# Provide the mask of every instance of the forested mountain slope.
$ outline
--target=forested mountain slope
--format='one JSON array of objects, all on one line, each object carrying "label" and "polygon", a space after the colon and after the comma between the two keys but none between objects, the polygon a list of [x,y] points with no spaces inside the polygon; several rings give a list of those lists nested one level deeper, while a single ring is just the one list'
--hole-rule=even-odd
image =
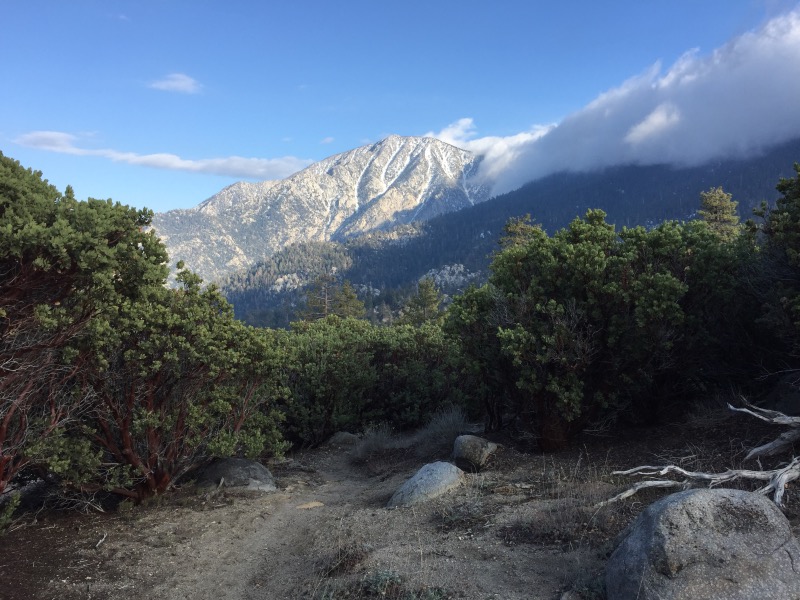
[{"label": "forested mountain slope", "polygon": [[304,243],[292,245],[225,280],[223,290],[235,307],[238,316],[252,322],[275,325],[286,324],[302,295],[302,287],[321,273],[335,271],[338,276],[360,286],[368,303],[397,302],[415,281],[432,270],[438,270],[447,265],[463,265],[467,272],[485,271],[507,219],[528,214],[550,232],[564,226],[590,208],[601,208],[617,226],[651,225],[669,219],[687,220],[697,212],[701,191],[721,186],[739,202],[739,213],[745,220],[762,201],[772,202],[777,196],[775,181],[792,175],[794,162],[800,160],[799,140],[775,148],[751,159],[717,161],[697,167],[679,169],[667,166],[625,166],[592,173],[559,173],[528,184],[517,190],[482,203],[420,223],[411,224],[386,232],[377,232],[336,243]]}]

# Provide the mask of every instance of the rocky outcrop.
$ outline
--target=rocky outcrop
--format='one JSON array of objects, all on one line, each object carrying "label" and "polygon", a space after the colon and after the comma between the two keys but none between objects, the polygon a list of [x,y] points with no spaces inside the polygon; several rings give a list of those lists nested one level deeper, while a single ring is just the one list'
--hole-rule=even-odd
[{"label": "rocky outcrop", "polygon": [[446,462],[436,462],[425,465],[412,477],[403,484],[394,494],[387,504],[387,508],[405,507],[425,502],[440,496],[460,486],[463,482],[464,472],[454,465]]},{"label": "rocky outcrop", "polygon": [[649,506],[623,535],[622,541],[609,559],[606,570],[607,599],[612,600],[654,600],[668,598],[672,600],[744,600],[773,598],[800,599],[800,543],[793,537],[788,521],[775,504],[760,494],[728,489],[696,489],[673,494]]},{"label": "rocky outcrop", "polygon": [[216,280],[227,274],[247,267],[292,243],[337,240],[414,221],[421,221],[488,200],[489,188],[475,179],[479,157],[433,138],[391,136],[380,142],[325,159],[283,180],[257,183],[237,182],[192,209],[171,211],[155,215],[152,226],[166,244],[172,263],[181,260],[207,280]]},{"label": "rocky outcrop", "polygon": [[437,288],[448,294],[461,293],[465,290],[472,284],[477,282],[481,275],[481,272],[471,272],[462,264],[457,263],[442,266],[436,269],[432,269],[425,274],[422,279],[429,278],[433,280]]}]

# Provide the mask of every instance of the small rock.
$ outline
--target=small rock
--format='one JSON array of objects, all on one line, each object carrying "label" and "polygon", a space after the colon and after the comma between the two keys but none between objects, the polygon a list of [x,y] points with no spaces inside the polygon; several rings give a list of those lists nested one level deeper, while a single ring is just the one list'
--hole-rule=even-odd
[{"label": "small rock", "polygon": [[497,444],[488,441],[480,437],[472,435],[461,435],[454,441],[453,458],[455,464],[464,470],[469,471],[479,471],[485,466],[489,458],[497,449]]},{"label": "small rock", "polygon": [[388,502],[387,508],[391,508],[418,504],[437,497],[459,486],[463,482],[464,472],[453,464],[441,461],[424,465],[419,471],[399,488]]}]

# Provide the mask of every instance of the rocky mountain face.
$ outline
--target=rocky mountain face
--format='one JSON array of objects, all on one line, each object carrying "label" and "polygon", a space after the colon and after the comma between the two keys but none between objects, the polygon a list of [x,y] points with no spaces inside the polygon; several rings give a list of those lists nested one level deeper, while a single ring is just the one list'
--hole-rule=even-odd
[{"label": "rocky mountain face", "polygon": [[641,225],[649,227],[668,219],[686,220],[696,218],[702,192],[721,185],[738,203],[742,221],[752,216],[752,209],[765,200],[772,205],[778,196],[775,186],[781,177],[794,177],[793,163],[800,157],[800,141],[795,139],[751,158],[719,160],[695,167],[677,168],[665,165],[616,167],[589,173],[559,173],[532,182],[519,189],[478,204],[419,223],[371,233],[338,242],[318,242],[292,245],[232,276],[221,286],[239,318],[261,326],[286,327],[294,317],[293,311],[302,301],[304,287],[322,273],[335,269],[338,278],[350,281],[368,305],[378,307],[384,303],[394,310],[400,308],[420,277],[430,276],[445,294],[461,293],[471,283],[480,284],[488,276],[488,267],[508,219],[528,214],[551,234],[594,207],[606,211],[608,222],[620,227]]},{"label": "rocky mountain face", "polygon": [[287,246],[297,242],[341,240],[365,233],[415,221],[425,220],[483,202],[489,198],[489,187],[476,179],[479,157],[433,138],[390,136],[380,142],[337,155],[314,164],[284,180],[255,183],[240,182],[226,188],[194,208],[155,214],[152,226],[166,244],[173,262],[181,260],[208,281],[218,280],[228,273],[245,268]]}]

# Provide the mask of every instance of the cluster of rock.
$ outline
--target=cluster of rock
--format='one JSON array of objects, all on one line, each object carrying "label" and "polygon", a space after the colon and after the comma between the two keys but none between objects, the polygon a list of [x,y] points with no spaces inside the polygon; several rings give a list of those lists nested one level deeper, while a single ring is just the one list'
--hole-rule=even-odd
[{"label": "cluster of rock", "polygon": [[492,453],[496,451],[497,445],[477,436],[471,435],[461,435],[454,441],[453,463],[439,461],[425,465],[396,491],[387,504],[387,508],[394,508],[410,506],[422,503],[440,496],[458,487],[465,481],[465,471],[477,471],[484,467]]},{"label": "cluster of rock", "polygon": [[217,461],[202,471],[197,480],[198,487],[203,488],[219,487],[236,488],[266,492],[273,492],[277,490],[274,479],[270,471],[261,463],[251,460],[240,458],[225,458]]},{"label": "cluster of rock", "polygon": [[475,282],[481,276],[481,272],[470,272],[464,265],[459,263],[441,266],[443,267],[432,269],[425,274],[422,279],[427,278],[432,279],[438,288],[448,294],[463,292],[470,284]]},{"label": "cluster of rock", "polygon": [[[606,590],[608,600],[695,600],[744,600],[774,598],[800,599],[800,543],[793,535],[787,519],[775,504],[761,494],[729,489],[694,489],[670,495],[651,505],[620,535],[606,568]],[[454,463],[440,462],[425,465],[399,488],[386,505],[391,508],[415,505],[440,496],[458,487],[465,479],[465,471],[477,471],[484,467],[497,446],[477,436],[463,435],[456,440],[452,457]]]}]

